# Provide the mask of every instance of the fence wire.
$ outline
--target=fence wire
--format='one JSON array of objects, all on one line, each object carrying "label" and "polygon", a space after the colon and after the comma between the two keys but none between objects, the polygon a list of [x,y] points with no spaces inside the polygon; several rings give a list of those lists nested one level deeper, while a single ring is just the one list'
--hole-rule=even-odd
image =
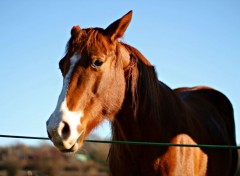
[{"label": "fence wire", "polygon": [[[194,147],[220,149],[240,149],[240,146],[226,145],[217,145],[199,144],[181,144],[167,143],[151,142],[147,142],[129,141],[118,141],[100,140],[86,140],[83,142],[90,143],[99,143],[112,144],[129,145],[143,145],[154,146],[171,147]],[[0,137],[3,138],[7,138],[24,139],[41,140],[50,140],[49,138],[45,137],[24,136],[10,135],[1,135],[0,133]]]}]

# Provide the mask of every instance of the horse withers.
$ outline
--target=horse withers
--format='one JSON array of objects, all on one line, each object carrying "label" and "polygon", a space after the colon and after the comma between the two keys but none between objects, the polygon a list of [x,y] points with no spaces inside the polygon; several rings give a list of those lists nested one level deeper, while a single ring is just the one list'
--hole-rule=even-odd
[{"label": "horse withers", "polygon": [[[71,31],[71,37],[68,42],[65,56],[60,60],[59,64],[63,77],[63,87],[58,100],[56,108],[47,122],[47,129],[49,137],[57,148],[63,152],[75,152],[79,150],[89,133],[105,119],[109,120],[112,125],[112,140],[127,141],[162,142],[180,144],[236,145],[235,136],[235,128],[232,104],[222,93],[209,87],[201,86],[190,88],[181,88],[173,90],[158,80],[154,66],[134,47],[119,41],[128,27],[132,17],[131,11],[111,24],[106,29],[98,28],[86,28],[82,29],[78,26],[74,26]],[[203,175],[214,176],[218,175],[225,176],[234,175],[237,164],[237,149],[221,149],[178,147],[168,147],[137,145],[121,145],[113,144],[110,149],[108,159],[111,175],[117,176],[156,175]]]}]

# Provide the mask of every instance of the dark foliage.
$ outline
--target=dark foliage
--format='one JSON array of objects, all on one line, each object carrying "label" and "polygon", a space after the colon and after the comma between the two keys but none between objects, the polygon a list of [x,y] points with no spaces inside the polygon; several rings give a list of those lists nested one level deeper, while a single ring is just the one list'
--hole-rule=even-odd
[{"label": "dark foliage", "polygon": [[42,145],[38,147],[28,147],[21,144],[13,146],[0,148],[0,176],[57,176],[70,175],[74,176],[76,175],[80,176],[89,175],[89,176],[94,175],[104,176],[108,175],[107,159],[107,155],[109,147],[108,145],[100,144],[85,144],[84,149],[77,154],[73,154],[65,155],[61,153],[53,147],[48,145]]}]

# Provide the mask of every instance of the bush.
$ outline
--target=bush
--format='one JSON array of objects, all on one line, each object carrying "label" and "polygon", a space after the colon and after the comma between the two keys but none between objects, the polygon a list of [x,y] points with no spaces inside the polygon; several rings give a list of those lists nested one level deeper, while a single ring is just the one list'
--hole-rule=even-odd
[{"label": "bush", "polygon": [[7,172],[7,175],[10,176],[16,176],[18,172],[21,168],[21,162],[15,157],[11,157],[13,156],[9,157],[5,160],[3,162],[3,166]]}]

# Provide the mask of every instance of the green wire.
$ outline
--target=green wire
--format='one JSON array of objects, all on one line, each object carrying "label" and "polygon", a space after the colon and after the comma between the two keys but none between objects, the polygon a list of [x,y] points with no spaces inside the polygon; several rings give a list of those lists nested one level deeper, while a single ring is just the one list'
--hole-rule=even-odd
[{"label": "green wire", "polygon": [[[99,143],[112,144],[129,145],[144,145],[153,146],[170,147],[194,147],[207,148],[224,149],[240,149],[240,146],[224,145],[216,145],[198,144],[182,144],[166,143],[150,142],[146,142],[128,141],[114,141],[96,140],[86,140],[83,142],[92,143]],[[49,140],[49,138],[43,137],[22,136],[9,135],[0,135],[0,137],[5,138],[17,138],[26,139],[43,140]]]}]

